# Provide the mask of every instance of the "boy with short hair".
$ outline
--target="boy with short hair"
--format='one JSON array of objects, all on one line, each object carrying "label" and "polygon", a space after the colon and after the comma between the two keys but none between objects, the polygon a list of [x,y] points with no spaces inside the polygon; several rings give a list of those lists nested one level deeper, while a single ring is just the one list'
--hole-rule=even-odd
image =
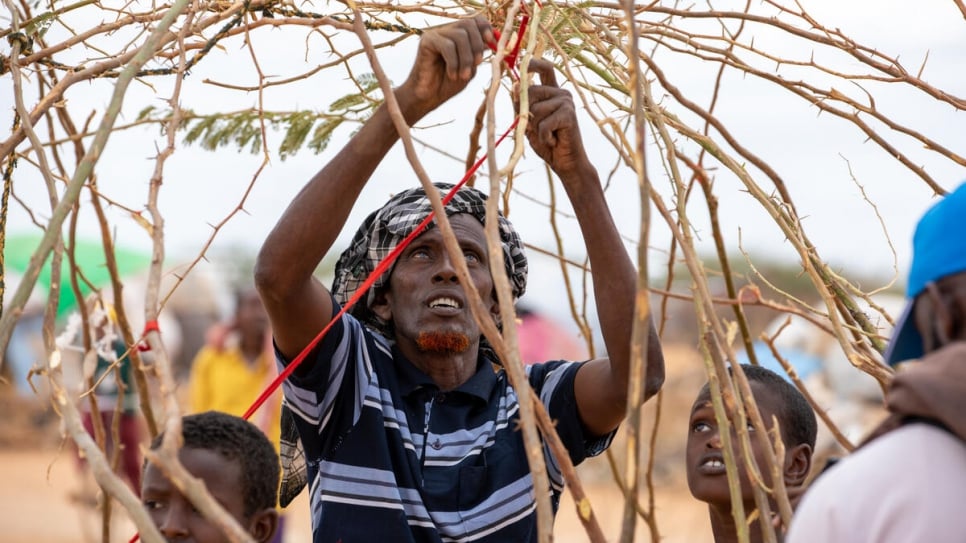
[{"label": "boy with short hair", "polygon": [[[278,514],[276,508],[280,466],[274,446],[258,428],[242,418],[216,411],[185,416],[182,421],[183,446],[179,452],[179,460],[192,475],[202,480],[211,496],[248,531],[256,542],[263,543],[270,541],[278,528]],[[158,467],[146,460],[143,471],[141,494],[142,502],[162,534],[167,540],[191,540],[200,543],[220,543],[229,541],[227,535],[215,524],[203,516]],[[160,434],[151,444],[152,451],[160,447],[162,439]]]},{"label": "boy with short hair", "polygon": [[[760,366],[742,365],[763,421],[771,429],[773,417],[777,418],[785,451],[783,466],[784,482],[790,496],[798,495],[804,485],[810,469],[817,431],[816,417],[807,400],[793,385],[774,372]],[[737,531],[732,513],[732,505],[721,442],[711,400],[709,384],[705,384],[694,401],[690,417],[686,453],[686,470],[689,488],[694,498],[707,503],[715,542],[720,543],[738,541]],[[738,459],[738,470],[745,511],[750,514],[756,507],[752,485],[746,472],[744,460]],[[756,439],[752,438],[750,442],[757,463],[766,482],[770,486],[771,475],[766,468],[765,457]],[[750,542],[754,543],[763,540],[762,531],[757,518],[749,527]],[[754,431],[749,423],[748,432]]]}]

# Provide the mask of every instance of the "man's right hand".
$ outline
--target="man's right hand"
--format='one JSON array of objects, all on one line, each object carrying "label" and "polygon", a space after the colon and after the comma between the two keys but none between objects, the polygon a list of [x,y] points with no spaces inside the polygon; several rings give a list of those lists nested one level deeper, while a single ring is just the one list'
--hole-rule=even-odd
[{"label": "man's right hand", "polygon": [[396,96],[409,122],[414,122],[463,90],[476,74],[477,66],[481,63],[488,44],[496,44],[495,36],[489,23],[484,17],[475,17],[432,29],[424,33],[420,41],[416,59],[408,78],[396,91]]}]

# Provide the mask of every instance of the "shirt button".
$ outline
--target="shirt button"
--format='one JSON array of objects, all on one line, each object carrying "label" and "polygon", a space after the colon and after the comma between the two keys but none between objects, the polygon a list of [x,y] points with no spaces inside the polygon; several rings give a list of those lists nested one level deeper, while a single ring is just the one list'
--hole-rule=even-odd
[{"label": "shirt button", "polygon": [[431,447],[436,450],[440,450],[442,448],[442,444],[440,440],[438,439],[432,443]]},{"label": "shirt button", "polygon": [[436,402],[440,403],[444,403],[446,399],[446,394],[444,393],[438,393],[436,396]]}]

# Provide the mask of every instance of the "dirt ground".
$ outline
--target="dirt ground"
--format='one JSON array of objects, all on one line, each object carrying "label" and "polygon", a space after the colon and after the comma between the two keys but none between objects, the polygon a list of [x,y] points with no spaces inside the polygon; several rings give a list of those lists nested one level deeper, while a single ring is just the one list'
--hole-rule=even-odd
[{"label": "dirt ground", "polygon": [[[47,450],[0,450],[0,510],[2,514],[2,540],[9,543],[90,543],[101,541],[101,515],[93,508],[72,501],[70,495],[77,485],[76,469],[70,456],[65,452]],[[687,542],[710,541],[710,534],[705,509],[691,498],[684,483],[663,485],[656,489],[658,509],[657,515],[663,542]],[[623,503],[613,484],[593,483],[587,489],[593,508],[609,540],[616,541],[619,535]],[[555,526],[555,541],[564,543],[588,541],[571,500],[565,495]],[[307,499],[304,492],[288,510],[286,542],[291,543],[311,542]],[[119,507],[114,507],[116,519],[111,528],[113,542],[127,542],[135,532],[133,525]],[[638,531],[637,541],[651,541],[643,522]]]},{"label": "dirt ground", "polygon": [[[72,447],[62,446],[58,434],[59,420],[42,406],[14,399],[9,392],[0,396],[0,476],[0,539],[8,543],[91,543],[102,541],[100,514],[94,507],[73,501],[70,496],[81,487]],[[668,376],[663,395],[661,421],[658,427],[654,472],[656,516],[661,541],[669,543],[711,541],[706,506],[693,500],[688,492],[683,472],[684,448],[688,415],[693,397],[704,381],[701,365],[692,351],[667,348]],[[596,515],[609,541],[618,541],[624,502],[611,475],[606,456],[587,460],[578,470]],[[555,541],[564,543],[588,541],[569,495],[564,495],[555,525]],[[288,508],[287,543],[299,543],[311,541],[307,498],[305,492]],[[120,506],[114,508],[115,520],[111,528],[111,542],[128,542],[135,531]],[[619,466],[623,466],[624,440],[620,432],[611,450]],[[648,433],[654,426],[654,401],[648,403],[644,427]],[[636,541],[651,541],[650,533],[642,520],[638,522]],[[646,496],[642,493],[642,503],[647,503]]]}]

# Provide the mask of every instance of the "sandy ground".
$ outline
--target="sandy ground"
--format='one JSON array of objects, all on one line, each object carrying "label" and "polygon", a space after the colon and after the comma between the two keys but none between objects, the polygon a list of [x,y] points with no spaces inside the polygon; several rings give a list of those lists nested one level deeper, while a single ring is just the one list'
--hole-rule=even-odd
[{"label": "sandy ground", "polygon": [[[0,450],[0,484],[1,539],[7,543],[89,543],[101,541],[101,515],[96,509],[71,501],[71,493],[78,488],[77,469],[69,452],[52,449],[30,450],[7,450]],[[706,509],[690,497],[684,484],[678,480],[656,487],[658,528],[664,542],[694,542],[710,540]],[[606,482],[588,484],[587,491],[593,508],[609,541],[615,541],[619,538],[623,504],[614,484]],[[555,542],[579,542],[588,541],[569,495],[564,496],[555,526]],[[288,529],[286,541],[292,543],[311,541],[307,501],[304,492],[288,510]],[[111,525],[112,542],[127,542],[135,532],[124,511],[115,506],[115,520]],[[637,541],[650,541],[649,532],[642,522],[637,531]]]},{"label": "sandy ground", "polygon": [[[0,396],[0,473],[0,540],[9,543],[92,543],[101,541],[101,515],[97,509],[70,499],[81,485],[72,447],[61,447],[55,416],[13,401],[9,395]],[[705,379],[692,352],[671,352],[667,347],[668,369],[655,453],[654,485],[657,523],[660,540],[666,543],[711,541],[706,506],[693,500],[687,490],[683,472],[684,448],[688,415],[693,398]],[[623,499],[611,475],[606,457],[587,460],[578,470],[594,511],[609,541],[617,541],[620,537]],[[565,494],[555,523],[555,541],[567,543],[588,541],[569,495]],[[288,510],[286,542],[293,543],[311,542],[307,499],[304,492]],[[114,511],[110,542],[128,542],[136,530],[119,505]],[[619,433],[611,449],[621,467],[625,447],[623,436]],[[647,433],[654,427],[654,401],[647,404],[643,428]],[[635,541],[652,541],[651,534],[643,521],[639,521]],[[642,503],[648,503],[642,489]]]}]

